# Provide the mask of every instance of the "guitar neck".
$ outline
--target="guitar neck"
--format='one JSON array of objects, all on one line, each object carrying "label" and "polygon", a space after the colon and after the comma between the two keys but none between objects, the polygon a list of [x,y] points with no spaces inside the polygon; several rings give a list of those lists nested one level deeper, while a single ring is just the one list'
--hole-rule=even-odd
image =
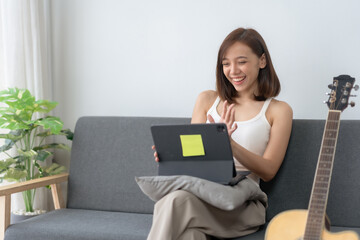
[{"label": "guitar neck", "polygon": [[308,214],[304,238],[304,240],[316,239],[320,239],[321,234],[323,229],[329,190],[334,159],[336,146],[338,135],[340,123],[340,117],[341,111],[335,110],[329,110],[328,117],[325,126],[316,172],[315,176],[310,200],[309,205]]}]

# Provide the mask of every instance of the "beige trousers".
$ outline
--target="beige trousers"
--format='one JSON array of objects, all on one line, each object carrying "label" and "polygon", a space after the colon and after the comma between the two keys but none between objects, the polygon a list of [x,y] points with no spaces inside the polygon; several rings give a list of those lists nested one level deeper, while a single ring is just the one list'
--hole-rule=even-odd
[{"label": "beige trousers", "polygon": [[147,240],[204,240],[209,239],[208,235],[223,238],[230,238],[242,236],[252,233],[258,230],[259,226],[265,223],[265,207],[258,201],[249,201],[241,207],[231,211],[225,211],[212,206],[201,200],[194,195],[188,192],[182,190],[178,190],[171,193],[164,197],[155,204],[152,227],[148,236]]}]

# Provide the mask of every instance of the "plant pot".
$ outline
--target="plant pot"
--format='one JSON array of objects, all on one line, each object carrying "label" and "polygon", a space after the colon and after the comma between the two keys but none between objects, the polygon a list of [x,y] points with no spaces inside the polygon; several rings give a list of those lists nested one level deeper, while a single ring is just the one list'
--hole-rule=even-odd
[{"label": "plant pot", "polygon": [[38,216],[47,212],[45,210],[41,210],[35,209],[34,212],[25,212],[25,210],[15,210],[11,212],[11,218],[10,222],[11,224],[15,224],[33,217]]}]

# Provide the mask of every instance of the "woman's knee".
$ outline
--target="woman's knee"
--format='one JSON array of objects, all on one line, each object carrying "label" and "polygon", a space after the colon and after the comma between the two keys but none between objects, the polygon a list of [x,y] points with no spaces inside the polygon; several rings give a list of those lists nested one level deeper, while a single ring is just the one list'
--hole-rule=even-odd
[{"label": "woman's knee", "polygon": [[193,194],[183,190],[176,190],[178,191],[174,191],[168,194],[161,199],[155,204],[155,208],[158,208],[164,205],[168,206],[171,205],[178,206],[182,204],[186,201],[190,199],[196,198]]}]

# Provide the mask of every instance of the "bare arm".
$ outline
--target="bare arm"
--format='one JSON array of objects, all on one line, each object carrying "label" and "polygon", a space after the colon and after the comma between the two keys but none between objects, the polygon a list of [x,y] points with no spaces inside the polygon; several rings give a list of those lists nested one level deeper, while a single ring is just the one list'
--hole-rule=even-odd
[{"label": "bare arm", "polygon": [[231,138],[231,144],[234,156],[242,165],[248,169],[253,172],[265,181],[269,181],[275,176],[277,172],[280,167],[285,155],[288,143],[290,136],[292,125],[292,110],[290,106],[283,102],[276,102],[272,108],[270,115],[272,122],[269,141],[263,156],[257,155],[247,150],[233,140]]},{"label": "bare arm", "polygon": [[199,95],[196,101],[193,112],[192,117],[191,123],[206,123],[207,119],[207,115],[206,117],[207,112],[211,107],[217,96],[216,92],[214,91],[208,90],[210,91],[205,91],[199,94]]}]

